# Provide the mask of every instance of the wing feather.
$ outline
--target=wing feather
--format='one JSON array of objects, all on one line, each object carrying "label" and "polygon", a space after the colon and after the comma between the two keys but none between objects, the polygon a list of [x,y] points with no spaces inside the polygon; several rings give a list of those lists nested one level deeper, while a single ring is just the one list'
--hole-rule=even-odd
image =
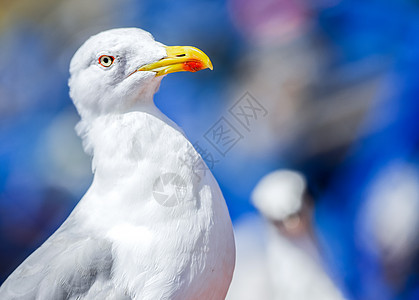
[{"label": "wing feather", "polygon": [[[68,226],[63,226],[17,268],[9,277],[0,288],[0,299],[6,300],[11,299],[20,299],[18,300],[35,299],[52,300],[73,298],[78,299],[84,298],[92,286],[99,280],[104,289],[102,290],[111,290],[113,286],[111,279],[111,271],[113,262],[111,244],[108,240],[78,234],[64,229]],[[95,287],[99,291],[98,287],[99,281]],[[117,299],[123,299],[122,296]]]}]

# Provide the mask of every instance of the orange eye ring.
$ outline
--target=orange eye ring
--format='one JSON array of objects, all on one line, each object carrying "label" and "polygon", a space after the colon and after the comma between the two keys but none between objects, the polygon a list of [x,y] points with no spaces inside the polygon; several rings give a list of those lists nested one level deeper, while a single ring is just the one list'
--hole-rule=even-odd
[{"label": "orange eye ring", "polygon": [[101,55],[98,60],[99,64],[104,67],[110,67],[113,63],[115,59],[113,56],[107,55]]}]

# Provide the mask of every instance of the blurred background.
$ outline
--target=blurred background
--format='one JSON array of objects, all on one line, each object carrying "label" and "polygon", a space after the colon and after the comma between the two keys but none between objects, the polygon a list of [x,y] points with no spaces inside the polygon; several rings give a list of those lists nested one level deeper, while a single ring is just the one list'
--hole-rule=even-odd
[{"label": "blurred background", "polygon": [[[196,74],[182,73],[166,76],[155,98],[157,106],[183,128],[214,174],[224,194],[236,230],[237,266],[228,299],[419,299],[419,94],[419,0],[211,0],[179,1],[125,0],[38,0],[0,0],[0,179],[0,283],[64,221],[91,183],[90,157],[83,153],[80,140],[73,129],[79,118],[68,95],[68,67],[72,55],[88,37],[103,30],[119,27],[139,27],[151,32],[159,42],[169,45],[193,45],[206,52],[214,64],[214,72],[203,71]],[[211,140],[209,133],[221,123],[228,124],[232,133],[228,147]]]}]

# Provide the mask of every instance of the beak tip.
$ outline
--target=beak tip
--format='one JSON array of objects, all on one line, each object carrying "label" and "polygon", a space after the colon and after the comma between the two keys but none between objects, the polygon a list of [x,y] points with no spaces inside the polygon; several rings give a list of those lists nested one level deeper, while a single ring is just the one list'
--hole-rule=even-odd
[{"label": "beak tip", "polygon": [[207,55],[206,58],[207,58],[206,60],[205,67],[211,70],[213,70],[213,65],[211,61]]}]

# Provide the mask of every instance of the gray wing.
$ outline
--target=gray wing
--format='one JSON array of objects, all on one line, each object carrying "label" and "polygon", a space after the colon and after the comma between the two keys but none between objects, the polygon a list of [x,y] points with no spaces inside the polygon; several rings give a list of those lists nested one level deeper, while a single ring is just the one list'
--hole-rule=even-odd
[{"label": "gray wing", "polygon": [[89,236],[82,236],[69,230],[64,225],[20,265],[9,277],[0,288],[0,299],[4,300],[15,299],[23,300],[30,299],[54,300],[65,299],[131,299],[122,292],[117,292],[111,281],[111,272],[113,260],[110,241]]}]

